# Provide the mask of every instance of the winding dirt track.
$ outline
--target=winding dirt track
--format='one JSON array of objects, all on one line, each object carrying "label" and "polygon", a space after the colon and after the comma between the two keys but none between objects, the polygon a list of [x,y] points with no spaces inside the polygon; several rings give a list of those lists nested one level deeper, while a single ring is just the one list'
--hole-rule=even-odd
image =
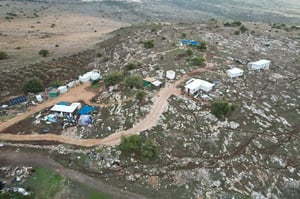
[{"label": "winding dirt track", "polygon": [[131,135],[138,134],[143,131],[151,128],[157,125],[161,115],[167,107],[168,104],[167,99],[172,95],[179,95],[181,91],[175,87],[184,81],[192,75],[210,70],[211,70],[211,66],[208,63],[205,68],[201,68],[193,71],[183,76],[173,84],[167,87],[162,88],[157,94],[154,98],[154,102],[149,113],[145,118],[140,121],[130,129],[114,133],[102,139],[77,139],[65,136],[52,134],[47,134],[43,135],[39,134],[28,134],[24,135],[10,134],[5,134],[5,129],[14,124],[37,112],[38,112],[45,108],[53,105],[61,101],[75,101],[82,100],[88,103],[95,95],[95,93],[88,91],[89,83],[84,84],[76,87],[70,90],[69,92],[54,99],[32,108],[31,110],[21,115],[19,115],[6,122],[0,124],[0,140],[21,141],[56,141],[62,143],[81,146],[89,147],[97,145],[118,145],[120,142],[122,137]]}]

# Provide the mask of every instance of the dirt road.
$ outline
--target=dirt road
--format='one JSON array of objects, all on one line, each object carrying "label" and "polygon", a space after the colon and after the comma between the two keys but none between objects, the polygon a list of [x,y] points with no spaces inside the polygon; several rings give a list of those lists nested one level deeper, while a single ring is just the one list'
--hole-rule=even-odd
[{"label": "dirt road", "polygon": [[[0,140],[27,141],[55,141],[68,144],[83,146],[89,147],[97,145],[116,145],[120,143],[122,136],[128,136],[138,134],[143,131],[151,128],[157,125],[161,115],[167,107],[168,103],[167,101],[170,96],[174,94],[180,94],[180,90],[175,87],[191,76],[189,75],[194,75],[200,73],[211,70],[211,66],[208,63],[205,68],[201,68],[193,71],[183,76],[173,84],[167,87],[161,89],[154,98],[154,102],[148,115],[144,119],[140,121],[132,128],[125,131],[116,132],[105,138],[101,139],[77,139],[65,136],[52,134],[48,134],[44,135],[36,134],[16,135],[12,134],[0,134]],[[73,89],[65,95],[60,96],[52,101],[46,102],[40,106],[37,107],[28,112],[16,117],[16,119],[13,119],[0,125],[0,131],[15,123],[44,108],[54,104],[60,101],[74,101],[82,99],[87,100],[91,99],[94,95],[94,93],[87,92],[86,88],[89,84],[85,84]]]},{"label": "dirt road", "polygon": [[124,198],[137,199],[141,199],[145,198],[145,197],[129,192],[121,190],[115,187],[113,187],[104,183],[100,180],[94,177],[91,177],[85,174],[78,171],[66,168],[56,162],[48,156],[43,155],[45,154],[34,153],[18,152],[7,150],[1,151],[0,156],[0,166],[11,165],[15,165],[36,166],[40,166],[48,168],[55,171],[61,175],[65,177],[78,182],[86,185],[101,192],[108,193],[114,198]]}]

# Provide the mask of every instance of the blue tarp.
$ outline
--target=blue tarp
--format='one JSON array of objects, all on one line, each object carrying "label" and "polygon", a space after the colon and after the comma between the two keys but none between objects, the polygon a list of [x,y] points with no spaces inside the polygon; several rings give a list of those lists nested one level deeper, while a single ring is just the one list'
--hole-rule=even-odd
[{"label": "blue tarp", "polygon": [[199,42],[192,40],[183,39],[182,41],[181,39],[181,43],[184,45],[188,45],[195,46],[199,45]]},{"label": "blue tarp", "polygon": [[9,105],[12,105],[10,106],[22,103],[27,101],[27,96],[18,96],[20,97],[16,97],[9,100]]},{"label": "blue tarp", "polygon": [[84,105],[77,113],[80,115],[87,115],[91,113],[95,110],[96,110],[96,108],[92,106],[86,105]]},{"label": "blue tarp", "polygon": [[69,105],[69,103],[67,102],[59,102],[58,105],[70,106]]}]

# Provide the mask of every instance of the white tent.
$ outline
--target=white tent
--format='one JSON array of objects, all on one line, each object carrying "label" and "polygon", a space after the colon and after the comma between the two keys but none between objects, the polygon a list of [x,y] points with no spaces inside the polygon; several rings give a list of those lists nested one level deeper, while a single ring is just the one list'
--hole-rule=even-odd
[{"label": "white tent", "polygon": [[242,76],[244,72],[242,69],[237,68],[233,68],[231,69],[230,69],[226,71],[227,75],[231,78]]},{"label": "white tent", "polygon": [[81,76],[79,76],[79,81],[82,83],[84,83],[90,80],[91,76],[91,75],[93,72],[94,71],[89,71],[91,72],[88,72]]},{"label": "white tent", "polygon": [[268,70],[270,65],[271,61],[267,60],[258,60],[260,61],[253,62],[249,62],[248,64],[248,68],[252,70],[262,70],[260,69]]},{"label": "white tent", "polygon": [[90,115],[80,115],[78,122],[78,125],[85,126],[86,126],[92,123],[92,116]]},{"label": "white tent", "polygon": [[72,88],[75,84],[75,81],[72,81],[68,83],[67,86],[68,88]]},{"label": "white tent", "polygon": [[166,70],[166,77],[171,80],[175,79],[176,73],[176,72],[172,70],[168,70],[167,72]]},{"label": "white tent", "polygon": [[67,92],[68,90],[66,86],[61,86],[57,88],[59,90],[59,94],[62,94]]}]

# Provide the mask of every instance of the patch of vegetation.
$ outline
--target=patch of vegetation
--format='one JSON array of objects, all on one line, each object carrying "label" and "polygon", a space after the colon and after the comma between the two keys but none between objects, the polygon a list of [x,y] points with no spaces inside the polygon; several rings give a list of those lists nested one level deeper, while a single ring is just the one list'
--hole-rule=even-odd
[{"label": "patch of vegetation", "polygon": [[7,59],[8,57],[7,53],[2,51],[0,51],[0,60]]},{"label": "patch of vegetation", "polygon": [[126,87],[131,88],[142,88],[143,86],[143,78],[141,76],[135,75],[131,75],[133,76],[130,76],[125,79],[125,83]]},{"label": "patch of vegetation", "polygon": [[133,70],[137,68],[138,68],[139,64],[137,63],[129,63],[125,65],[125,70],[128,71]]},{"label": "patch of vegetation", "polygon": [[145,91],[141,90],[138,90],[135,95],[136,99],[140,102],[142,102],[146,96],[147,95]]},{"label": "patch of vegetation", "polygon": [[188,49],[187,48],[186,53],[188,56],[192,56],[193,54],[193,53],[192,49]]},{"label": "patch of vegetation", "polygon": [[227,22],[223,24],[225,27],[238,27],[242,25],[243,24],[239,21],[232,21],[234,22],[229,23],[231,22]]},{"label": "patch of vegetation", "polygon": [[52,171],[48,169],[44,168],[38,167],[32,177],[27,181],[26,182],[26,186],[30,187],[35,194],[37,196],[34,198],[39,198],[50,199],[54,198],[55,194],[60,191],[63,185],[63,181],[64,181],[63,177]]},{"label": "patch of vegetation", "polygon": [[202,50],[206,50],[207,49],[207,45],[205,41],[200,41],[199,45],[197,45],[197,49]]},{"label": "patch of vegetation", "polygon": [[213,101],[211,105],[211,113],[215,115],[218,119],[221,119],[228,115],[230,112],[235,110],[237,106],[235,104],[231,104],[225,101]]},{"label": "patch of vegetation", "polygon": [[23,91],[26,93],[33,92],[31,93],[36,93],[40,92],[44,90],[44,86],[42,81],[38,78],[32,78],[25,81],[25,82],[23,86]]},{"label": "patch of vegetation", "polygon": [[112,73],[106,75],[103,77],[103,81],[105,86],[111,86],[121,83],[123,79],[123,74],[121,72],[117,71],[115,71],[111,72]]},{"label": "patch of vegetation", "polygon": [[154,41],[152,40],[148,40],[150,41],[145,41],[144,43],[144,47],[147,49],[149,49],[154,47]]},{"label": "patch of vegetation", "polygon": [[239,30],[235,30],[237,31],[234,31],[235,36],[236,35],[240,35],[240,31]]},{"label": "patch of vegetation", "polygon": [[205,63],[205,58],[202,56],[198,56],[200,57],[194,58],[191,60],[193,65],[202,66],[206,65],[205,64],[204,61]]},{"label": "patch of vegetation", "polygon": [[249,30],[248,29],[248,28],[243,25],[238,29],[243,33]]},{"label": "patch of vegetation", "polygon": [[53,87],[58,87],[63,85],[63,82],[60,80],[56,80],[52,82],[51,85]]},{"label": "patch of vegetation", "polygon": [[142,159],[143,160],[151,160],[157,157],[158,153],[158,147],[154,142],[139,135],[133,135],[129,137],[123,137],[120,146],[119,144],[119,148],[123,154],[131,155],[133,154]]},{"label": "patch of vegetation", "polygon": [[43,56],[44,57],[48,56],[49,52],[48,50],[43,49],[39,51],[39,55]]}]

